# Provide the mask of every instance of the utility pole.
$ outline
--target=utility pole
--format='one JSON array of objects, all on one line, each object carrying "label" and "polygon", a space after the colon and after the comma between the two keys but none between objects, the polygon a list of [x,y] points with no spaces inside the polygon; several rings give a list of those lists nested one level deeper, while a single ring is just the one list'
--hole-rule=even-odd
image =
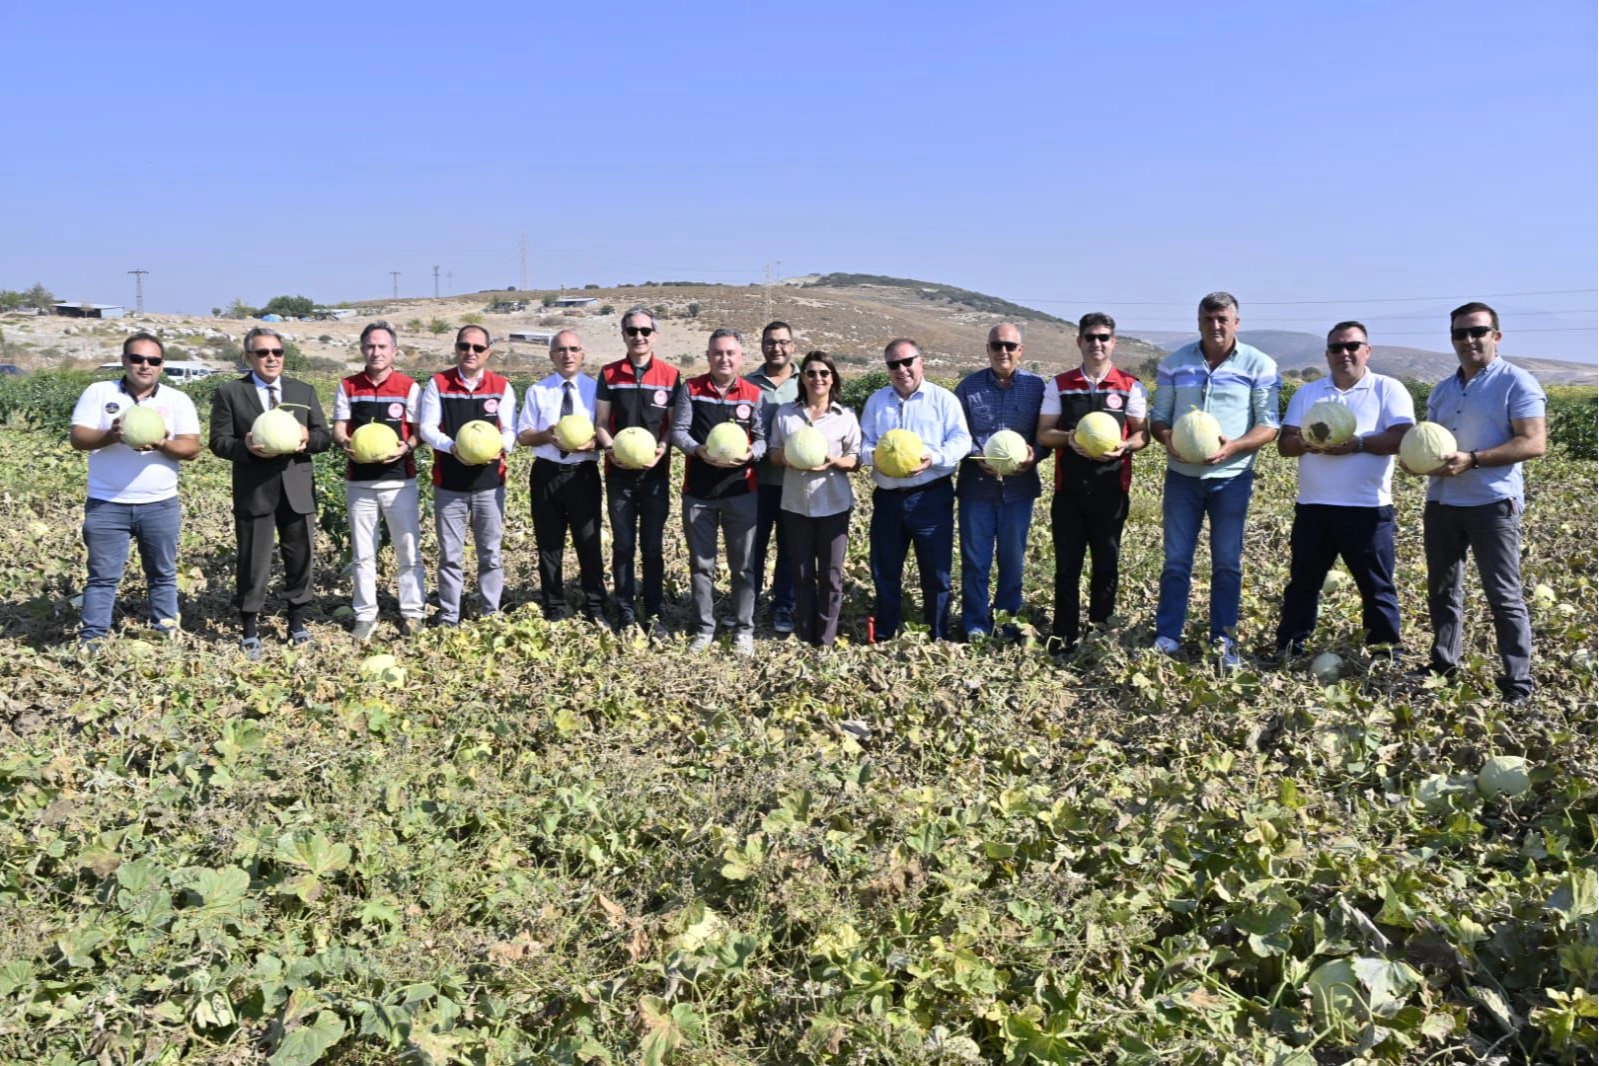
[{"label": "utility pole", "polygon": [[520,264],[520,283],[519,287],[521,291],[527,291],[529,283],[528,274],[528,248],[527,237],[525,233],[521,235]]},{"label": "utility pole", "polygon": [[435,299],[438,299],[440,295],[439,281],[440,273],[440,266],[434,266],[433,271],[433,275],[435,294]]},{"label": "utility pole", "polygon": [[398,299],[398,278],[401,272],[397,271],[390,271],[393,287],[392,291],[394,298]]},{"label": "utility pole", "polygon": [[[763,320],[769,323],[772,319],[772,286],[774,278],[774,269],[772,263],[766,263],[764,267],[764,283]],[[776,261],[776,268],[780,276],[782,261]]]},{"label": "utility pole", "polygon": [[142,268],[128,271],[128,273],[134,275],[136,279],[136,313],[143,315],[144,309],[142,283],[142,278],[150,272]]},{"label": "utility pole", "polygon": [[453,271],[447,271],[445,276],[446,278],[446,286],[450,288],[453,294]]}]

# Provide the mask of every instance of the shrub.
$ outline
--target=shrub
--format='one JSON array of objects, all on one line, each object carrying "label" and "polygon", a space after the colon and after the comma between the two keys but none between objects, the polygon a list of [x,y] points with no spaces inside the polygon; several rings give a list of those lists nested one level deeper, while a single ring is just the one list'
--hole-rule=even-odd
[{"label": "shrub", "polygon": [[599,315],[606,316],[615,314],[616,310],[614,305],[608,303],[601,306],[597,312]]},{"label": "shrub", "polygon": [[419,318],[412,318],[405,323],[405,329],[410,332],[420,333],[426,328],[424,322]]},{"label": "shrub", "polygon": [[482,325],[484,321],[484,316],[480,313],[472,312],[463,315],[461,318],[462,325]]},{"label": "shrub", "polygon": [[449,332],[451,328],[449,323],[443,319],[438,317],[434,317],[428,323],[426,328],[431,333],[435,335],[440,335]]},{"label": "shrub", "polygon": [[280,295],[270,299],[262,309],[263,313],[274,313],[286,318],[302,318],[311,315],[316,305],[312,299],[299,295],[292,296]]},{"label": "shrub", "polygon": [[1549,444],[1564,449],[1572,458],[1591,461],[1599,457],[1599,411],[1599,392],[1591,388],[1585,389],[1554,387],[1549,390],[1549,399],[1547,408]]}]

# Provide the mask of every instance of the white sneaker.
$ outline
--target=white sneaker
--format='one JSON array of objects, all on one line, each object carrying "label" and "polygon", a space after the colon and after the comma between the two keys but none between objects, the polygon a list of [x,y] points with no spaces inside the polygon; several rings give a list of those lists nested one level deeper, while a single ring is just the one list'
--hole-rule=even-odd
[{"label": "white sneaker", "polygon": [[1214,646],[1218,654],[1220,667],[1226,671],[1235,671],[1242,668],[1243,663],[1235,642],[1231,638],[1221,637],[1216,640]]},{"label": "white sneaker", "polygon": [[753,657],[755,653],[755,643],[752,635],[745,633],[737,636],[734,641],[734,651],[739,655],[745,657]]},{"label": "white sneaker", "polygon": [[1155,651],[1163,655],[1170,656],[1176,656],[1180,649],[1178,642],[1166,637],[1157,637],[1154,643],[1153,647]]},{"label": "white sneaker", "polygon": [[692,641],[689,647],[689,652],[693,654],[706,651],[711,645],[713,641],[713,636],[702,634],[696,636]]}]

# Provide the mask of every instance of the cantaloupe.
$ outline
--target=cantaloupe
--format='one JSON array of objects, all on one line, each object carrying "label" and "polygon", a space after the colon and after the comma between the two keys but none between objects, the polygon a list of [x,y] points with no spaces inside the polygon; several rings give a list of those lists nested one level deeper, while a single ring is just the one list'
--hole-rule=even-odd
[{"label": "cantaloupe", "polygon": [[122,443],[135,450],[149,447],[163,441],[167,435],[167,429],[161,413],[152,406],[134,405],[122,414],[120,431]]},{"label": "cantaloupe", "polygon": [[619,466],[625,469],[644,469],[655,459],[658,445],[653,435],[646,429],[641,426],[630,426],[614,435],[611,452],[613,461]]},{"label": "cantaloupe", "polygon": [[1195,407],[1180,417],[1173,428],[1171,437],[1173,448],[1182,460],[1189,463],[1205,463],[1222,447],[1222,433],[1220,424],[1214,416]]},{"label": "cantaloupe", "polygon": [[484,465],[500,456],[505,446],[501,432],[495,425],[483,420],[472,420],[460,428],[454,439],[454,455],[462,463],[469,466]]},{"label": "cantaloupe", "polygon": [[1412,426],[1402,438],[1399,453],[1401,461],[1406,468],[1417,474],[1432,474],[1443,466],[1448,457],[1459,450],[1454,435],[1445,427],[1433,422],[1423,421]]},{"label": "cantaloupe", "polygon": [[592,420],[585,413],[574,413],[561,417],[554,427],[554,432],[558,446],[565,451],[571,452],[585,447],[595,436],[595,427]]},{"label": "cantaloupe", "polygon": [[1317,447],[1334,447],[1349,441],[1356,431],[1356,419],[1353,411],[1343,404],[1332,400],[1322,400],[1312,405],[1304,418],[1303,435]]},{"label": "cantaloupe", "polygon": [[399,435],[388,424],[381,422],[371,422],[358,427],[350,438],[350,448],[356,462],[366,464],[377,463],[394,454],[400,447]]},{"label": "cantaloupe", "polygon": [[784,439],[784,459],[788,466],[798,470],[811,471],[821,466],[828,456],[828,443],[821,431],[810,425],[804,425]]},{"label": "cantaloupe", "polygon": [[1078,422],[1074,431],[1074,438],[1077,445],[1088,458],[1099,459],[1115,449],[1123,439],[1121,426],[1112,415],[1101,411],[1093,411],[1083,416]]},{"label": "cantaloupe", "polygon": [[912,431],[900,428],[889,430],[879,439],[874,451],[873,464],[884,476],[892,478],[908,477],[921,463],[926,449],[919,436]]},{"label": "cantaloupe", "polygon": [[728,421],[717,424],[707,436],[704,446],[709,457],[716,461],[730,463],[741,462],[748,458],[750,452],[748,431],[737,423]]},{"label": "cantaloupe", "polygon": [[1527,758],[1502,755],[1487,759],[1477,777],[1477,788],[1484,797],[1492,799],[1503,796],[1516,797],[1528,791],[1531,785]]},{"label": "cantaloupe", "polygon": [[986,443],[984,449],[984,460],[1002,477],[1013,475],[1028,459],[1028,445],[1020,433],[1007,429],[994,433]]},{"label": "cantaloupe", "polygon": [[274,456],[295,453],[302,444],[302,427],[285,404],[263,412],[252,424],[251,436],[256,447]]}]

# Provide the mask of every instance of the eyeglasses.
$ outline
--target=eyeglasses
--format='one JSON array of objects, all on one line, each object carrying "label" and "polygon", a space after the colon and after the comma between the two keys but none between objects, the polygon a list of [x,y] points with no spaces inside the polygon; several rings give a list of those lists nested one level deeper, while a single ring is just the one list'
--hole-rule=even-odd
[{"label": "eyeglasses", "polygon": [[129,353],[125,353],[124,357],[132,364],[141,366],[146,365],[156,367],[160,367],[164,361],[164,357],[160,356],[147,356]]},{"label": "eyeglasses", "polygon": [[1327,349],[1329,353],[1337,353],[1341,352],[1350,354],[1354,354],[1367,345],[1367,341],[1347,341],[1345,342],[1332,342],[1328,344]]},{"label": "eyeglasses", "polygon": [[804,377],[815,379],[826,379],[832,377],[832,371],[827,369],[813,369],[804,370]]},{"label": "eyeglasses", "polygon": [[656,330],[652,327],[624,327],[624,334],[630,337],[637,336],[650,337]]},{"label": "eyeglasses", "polygon": [[1110,333],[1093,333],[1080,335],[1082,341],[1089,344],[1110,344],[1114,339],[1114,335]]},{"label": "eyeglasses", "polygon": [[1480,339],[1494,331],[1492,326],[1473,326],[1451,329],[1450,334],[1452,340],[1463,340],[1469,337],[1473,339]]},{"label": "eyeglasses", "polygon": [[796,342],[791,339],[775,339],[767,338],[762,344],[770,347],[793,347]]},{"label": "eyeglasses", "polygon": [[989,341],[988,346],[989,350],[996,352],[1003,350],[1007,352],[1014,352],[1022,346],[1019,342],[999,341]]},{"label": "eyeglasses", "polygon": [[911,356],[896,360],[886,360],[886,366],[891,370],[905,369],[914,364],[918,356]]},{"label": "eyeglasses", "polygon": [[251,350],[249,354],[253,357],[282,357],[284,353],[284,349],[280,347],[276,348],[259,348]]},{"label": "eyeglasses", "polygon": [[489,345],[481,344],[476,344],[462,341],[456,343],[455,348],[456,351],[464,354],[470,351],[475,354],[481,354],[488,350]]},{"label": "eyeglasses", "polygon": [[583,351],[582,347],[577,345],[571,346],[558,346],[550,350],[555,354],[574,353],[579,353]]}]

